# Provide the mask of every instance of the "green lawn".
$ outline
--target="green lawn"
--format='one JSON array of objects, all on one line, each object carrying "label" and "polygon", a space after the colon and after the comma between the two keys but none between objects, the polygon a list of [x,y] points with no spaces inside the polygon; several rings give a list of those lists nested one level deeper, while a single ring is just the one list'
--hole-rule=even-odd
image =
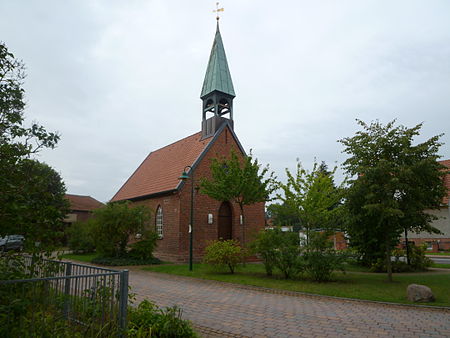
[{"label": "green lawn", "polygon": [[450,264],[444,264],[436,263],[432,263],[432,267],[439,268],[441,268],[450,269]]},{"label": "green lawn", "polygon": [[439,252],[435,253],[431,252],[427,252],[424,254],[432,256],[436,255],[443,256],[450,256],[450,252]]},{"label": "green lawn", "polygon": [[213,271],[209,266],[202,264],[194,264],[194,271],[190,272],[187,265],[168,265],[147,267],[143,268],[145,270],[199,278],[248,285],[302,292],[325,295],[361,299],[410,304],[406,297],[406,287],[412,283],[428,285],[432,290],[436,298],[436,302],[426,304],[431,305],[450,307],[450,273],[442,273],[430,272],[407,274],[394,274],[394,283],[386,283],[386,274],[350,271],[345,274],[336,272],[335,281],[327,283],[316,283],[305,278],[296,280],[285,280],[279,275],[272,277],[266,277],[262,264],[247,264],[245,268],[241,266],[234,275],[224,272]]},{"label": "green lawn", "polygon": [[65,254],[61,256],[63,259],[67,259],[79,261],[89,263],[95,258],[99,255],[95,253],[90,253],[88,254]]}]

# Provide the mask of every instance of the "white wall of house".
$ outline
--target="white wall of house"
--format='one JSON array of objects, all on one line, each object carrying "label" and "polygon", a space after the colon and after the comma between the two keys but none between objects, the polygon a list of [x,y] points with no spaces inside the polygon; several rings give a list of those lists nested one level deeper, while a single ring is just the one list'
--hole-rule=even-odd
[{"label": "white wall of house", "polygon": [[437,220],[433,221],[432,225],[440,230],[444,234],[432,234],[425,232],[418,233],[408,232],[408,238],[411,239],[418,238],[429,239],[450,238],[450,212],[449,207],[444,207],[438,210],[431,210],[427,212],[434,215],[440,218]]}]

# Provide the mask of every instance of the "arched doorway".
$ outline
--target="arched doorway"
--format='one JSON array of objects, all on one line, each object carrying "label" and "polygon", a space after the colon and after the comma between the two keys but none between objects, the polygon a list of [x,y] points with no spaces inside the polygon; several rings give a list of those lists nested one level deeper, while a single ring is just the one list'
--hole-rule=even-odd
[{"label": "arched doorway", "polygon": [[220,207],[219,209],[218,222],[218,239],[220,239],[227,240],[232,239],[232,211],[231,206],[229,202],[223,202]]}]

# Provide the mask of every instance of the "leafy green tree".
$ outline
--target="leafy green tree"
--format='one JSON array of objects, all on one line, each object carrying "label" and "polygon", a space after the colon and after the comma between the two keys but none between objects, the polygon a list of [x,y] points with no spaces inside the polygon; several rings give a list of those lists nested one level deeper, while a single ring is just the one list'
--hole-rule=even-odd
[{"label": "leafy green tree", "polygon": [[285,203],[274,203],[267,206],[267,216],[272,219],[272,223],[276,226],[293,226],[295,230],[301,227],[300,221],[296,212],[293,212],[291,208]]},{"label": "leafy green tree", "polygon": [[65,185],[60,175],[52,168],[46,164],[33,160],[24,159],[18,164],[16,170],[22,178],[22,183],[18,188],[18,193],[16,201],[20,207],[16,216],[20,223],[15,225],[15,229],[11,229],[8,233],[13,233],[13,230],[19,230],[19,233],[26,234],[32,242],[39,241],[42,246],[50,248],[61,244],[61,241],[64,236],[64,226],[63,221],[69,210],[69,202],[65,197],[66,189]]},{"label": "leafy green tree", "polygon": [[131,236],[140,233],[144,233],[149,227],[149,222],[151,213],[149,208],[141,205],[132,207],[128,201],[122,201],[120,202],[110,202],[104,207],[94,210],[94,218],[95,224],[93,228],[93,235],[97,251],[107,257],[124,257],[127,252],[127,245]]},{"label": "leafy green tree", "polygon": [[[4,43],[0,43],[0,179],[0,226],[1,232],[20,233],[27,236],[31,235],[45,237],[50,234],[36,228],[45,225],[50,225],[60,219],[60,213],[47,207],[46,198],[56,202],[55,197],[60,197],[59,188],[53,197],[49,196],[46,190],[39,190],[51,185],[50,180],[62,187],[60,177],[47,166],[38,162],[30,162],[30,156],[37,153],[43,148],[54,148],[60,137],[55,133],[46,132],[45,128],[36,123],[28,127],[24,125],[24,112],[25,108],[23,82],[25,76],[23,63],[15,58],[8,50]],[[30,232],[33,228],[30,224],[34,224],[35,233]]]},{"label": "leafy green tree", "polygon": [[34,248],[34,242],[40,242],[40,249],[48,248],[59,245],[64,235],[64,228],[63,221],[68,211],[69,204],[65,197],[66,190],[65,185],[60,176],[56,171],[46,164],[35,160],[27,159],[22,159],[16,164],[14,172],[7,174],[10,178],[9,183],[15,182],[17,183],[12,194],[1,196],[4,203],[3,210],[1,232],[5,234],[21,234],[25,236],[26,240],[26,248],[30,250]]},{"label": "leafy green tree", "polygon": [[212,159],[211,168],[212,179],[201,178],[201,191],[205,194],[219,201],[231,201],[238,204],[242,217],[242,242],[245,246],[245,217],[244,206],[266,201],[271,193],[274,189],[273,180],[273,172],[266,177],[269,170],[268,166],[261,169],[261,167],[257,160],[252,158],[252,155],[241,157],[237,155],[235,151],[231,150],[229,158],[216,158]]},{"label": "leafy green tree", "polygon": [[383,126],[379,121],[368,124],[357,120],[362,129],[355,136],[339,140],[345,147],[344,152],[351,156],[343,163],[347,174],[353,177],[346,195],[346,208],[348,212],[348,232],[351,244],[363,255],[367,263],[373,263],[384,254],[388,275],[388,280],[392,282],[391,251],[396,244],[403,230],[426,231],[438,231],[430,224],[436,217],[425,211],[439,208],[446,191],[442,180],[446,172],[445,168],[437,162],[441,135],[435,136],[421,143],[414,144],[414,138],[419,135],[422,123],[410,128],[395,125],[395,120]]},{"label": "leafy green tree", "polygon": [[299,221],[301,226],[306,232],[307,244],[312,230],[335,229],[338,227],[339,223],[340,208],[339,207],[342,196],[342,186],[336,187],[334,183],[334,175],[336,168],[331,172],[324,172],[323,168],[315,162],[312,171],[306,171],[298,161],[295,176],[286,168],[287,179],[287,183],[278,183],[283,193],[276,196],[281,200],[284,206],[294,218],[294,215]]}]

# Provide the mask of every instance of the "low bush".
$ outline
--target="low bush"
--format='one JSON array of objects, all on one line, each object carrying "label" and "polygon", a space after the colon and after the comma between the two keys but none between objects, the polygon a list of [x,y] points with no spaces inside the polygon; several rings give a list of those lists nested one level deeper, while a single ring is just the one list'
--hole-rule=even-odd
[{"label": "low bush", "polygon": [[345,272],[344,266],[346,259],[345,253],[338,252],[332,248],[332,243],[329,239],[329,233],[325,232],[321,233],[315,232],[310,234],[309,242],[306,247],[306,251],[304,254],[304,259],[305,269],[307,273],[314,281],[321,282],[330,281],[334,270],[340,270]]},{"label": "low bush", "polygon": [[262,259],[267,275],[272,276],[274,268],[280,269],[286,279],[291,278],[303,271],[303,260],[301,256],[302,249],[299,244],[299,238],[297,233],[291,232],[283,232],[280,228],[276,227],[275,228],[261,231],[250,245],[250,247],[257,256]]},{"label": "low bush", "polygon": [[[410,264],[407,263],[406,258],[406,250],[397,248],[393,250],[392,255],[394,259],[392,262],[392,272],[403,272],[426,271],[432,264],[432,260],[425,256],[426,252],[426,246],[417,246],[409,244],[409,250]],[[378,259],[376,263],[372,265],[370,271],[373,272],[386,272],[386,263],[385,259]]]},{"label": "low bush", "polygon": [[214,266],[220,267],[227,266],[232,274],[233,274],[237,265],[242,262],[245,257],[245,253],[244,249],[240,246],[238,241],[234,240],[227,240],[223,241],[217,240],[209,242],[209,243],[205,250],[205,255],[203,259],[205,263],[210,264]]},{"label": "low bush", "polygon": [[432,261],[430,258],[426,257],[426,245],[417,246],[413,245],[410,245],[410,264],[415,271],[423,271],[425,270],[432,265]]},{"label": "low bush", "polygon": [[252,252],[258,256],[262,261],[264,265],[267,276],[272,276],[277,262],[277,252],[282,245],[283,247],[283,236],[282,232],[279,228],[275,228],[261,231],[257,234],[256,239],[250,244],[250,248]]},{"label": "low bush", "polygon": [[141,338],[148,337],[178,337],[183,338],[198,337],[191,325],[190,322],[182,319],[182,313],[181,309],[175,306],[162,309],[146,299],[139,304],[137,308],[129,307],[128,316],[128,328],[127,337],[137,337]]},{"label": "low bush", "polygon": [[134,206],[128,202],[110,202],[105,206],[94,211],[96,225],[93,229],[93,235],[97,252],[103,256],[110,257],[122,257],[126,256],[129,238],[137,233],[142,233],[151,218],[150,215],[151,213],[148,207],[140,205]]},{"label": "low bush", "polygon": [[159,238],[155,231],[147,230],[142,235],[142,239],[139,241],[131,245],[131,249],[127,255],[131,258],[142,260],[151,260],[153,257],[153,252],[156,247],[158,238]]},{"label": "low bush", "polygon": [[109,266],[120,266],[143,265],[152,265],[161,264],[161,260],[157,258],[153,257],[145,259],[141,259],[127,256],[123,257],[107,257],[99,256],[101,257],[96,257],[91,260],[91,263]]},{"label": "low bush", "polygon": [[283,232],[282,233],[280,229],[279,234],[281,241],[279,245],[274,252],[275,256],[274,264],[284,275],[285,279],[292,278],[304,271],[304,261],[302,255],[303,248],[299,244],[299,238],[297,233],[293,232]]},{"label": "low bush", "polygon": [[92,230],[94,226],[95,222],[93,219],[91,219],[84,222],[75,222],[66,230],[66,234],[68,239],[68,247],[75,253],[90,253],[95,251],[95,247]]}]

